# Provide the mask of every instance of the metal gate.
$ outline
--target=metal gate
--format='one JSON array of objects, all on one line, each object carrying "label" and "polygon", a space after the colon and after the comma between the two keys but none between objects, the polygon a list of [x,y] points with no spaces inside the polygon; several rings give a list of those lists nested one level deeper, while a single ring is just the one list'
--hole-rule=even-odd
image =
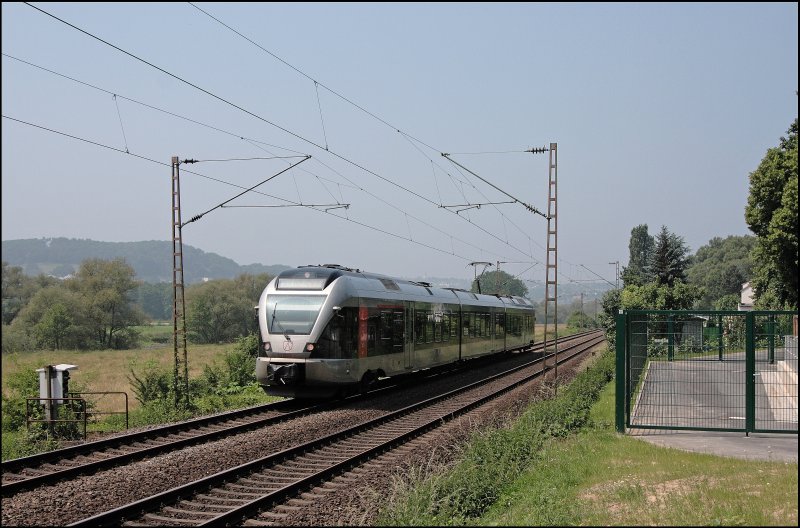
[{"label": "metal gate", "polygon": [[798,433],[797,313],[785,311],[665,311],[631,310],[619,312],[616,322],[617,383],[616,388],[617,431],[623,432],[625,428],[713,430],[728,431]]}]

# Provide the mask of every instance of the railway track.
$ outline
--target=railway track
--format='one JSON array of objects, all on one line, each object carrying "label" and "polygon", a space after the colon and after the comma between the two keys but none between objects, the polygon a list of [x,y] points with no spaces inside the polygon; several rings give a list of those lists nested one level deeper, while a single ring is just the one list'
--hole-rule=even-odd
[{"label": "railway track", "polygon": [[24,490],[46,485],[81,474],[86,474],[201,443],[207,442],[226,436],[277,423],[332,407],[336,403],[330,402],[313,405],[303,404],[293,400],[275,402],[255,407],[192,420],[139,432],[95,441],[32,456],[10,460],[2,463],[2,496],[7,497]]},{"label": "railway track", "polygon": [[[407,442],[541,375],[544,371],[545,358],[541,357],[504,372],[335,433],[261,458],[74,523],[69,526],[95,526],[102,525],[151,526],[155,525],[196,526],[242,524],[252,525],[269,524],[283,516],[279,509],[297,509],[307,502],[313,502],[313,497],[295,498],[298,494],[317,486]],[[605,340],[599,331],[560,341],[559,362],[564,362],[592,348]]]},{"label": "railway track", "polygon": [[[88,474],[174,451],[190,446],[205,443],[258,428],[265,427],[343,405],[343,401],[329,401],[322,403],[310,404],[295,400],[287,400],[207,417],[198,418],[179,423],[77,445],[71,447],[2,462],[2,482],[0,489],[3,497],[10,497],[19,492],[48,485],[80,475]],[[378,388],[370,397],[383,391],[396,389],[397,385],[389,384]],[[531,348],[533,352],[542,347],[540,343]],[[565,342],[581,335],[565,337]],[[442,374],[435,371],[429,376]]]}]

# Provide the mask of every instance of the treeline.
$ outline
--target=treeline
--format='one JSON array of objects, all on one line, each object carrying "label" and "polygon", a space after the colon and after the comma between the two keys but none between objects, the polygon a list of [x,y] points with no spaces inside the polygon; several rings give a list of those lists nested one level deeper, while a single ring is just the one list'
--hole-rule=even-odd
[{"label": "treeline", "polygon": [[619,309],[675,310],[696,309],[737,310],[743,283],[750,282],[753,289],[755,309],[798,310],[798,225],[797,118],[788,129],[788,138],[781,137],[779,146],[769,149],[756,170],[749,175],[750,191],[744,210],[745,221],[755,236],[715,238],[691,256],[683,238],[663,226],[656,236],[650,236],[646,223],[636,226],[631,231],[628,266],[623,269],[622,276],[624,287],[607,292],[603,299],[603,311],[599,316],[609,339],[613,341],[614,316]]},{"label": "treeline", "polygon": [[[90,259],[84,260],[71,278],[59,279],[43,275],[32,277],[25,275],[22,268],[2,262],[2,352],[9,352],[39,349],[125,349],[137,347],[141,336],[135,327],[156,320],[172,320],[172,285],[143,283],[137,280],[134,269],[121,258],[112,260]],[[216,343],[229,342],[257,331],[253,308],[271,276],[267,274],[252,275],[243,274],[233,279],[214,280],[188,286],[185,291],[188,338],[194,343]]]}]

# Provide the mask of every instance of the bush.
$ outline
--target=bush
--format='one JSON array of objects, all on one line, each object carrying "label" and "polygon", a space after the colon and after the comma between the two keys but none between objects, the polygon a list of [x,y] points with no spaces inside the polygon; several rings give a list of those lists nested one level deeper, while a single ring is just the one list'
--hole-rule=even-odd
[{"label": "bush", "polygon": [[38,374],[34,365],[24,365],[17,371],[7,376],[6,389],[2,396],[2,429],[4,433],[21,429],[25,427],[26,419],[26,398],[39,396],[39,388]]},{"label": "bush", "polygon": [[174,377],[173,373],[159,367],[154,360],[150,360],[145,366],[143,371],[139,376],[132,368],[128,378],[131,384],[132,389],[138,401],[143,405],[154,401],[167,400],[172,393],[172,386],[174,381]]}]

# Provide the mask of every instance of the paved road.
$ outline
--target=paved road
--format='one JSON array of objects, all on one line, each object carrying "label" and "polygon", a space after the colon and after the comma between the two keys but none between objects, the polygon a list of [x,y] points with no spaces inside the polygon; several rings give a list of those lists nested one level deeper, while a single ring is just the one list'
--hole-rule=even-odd
[{"label": "paved road", "polygon": [[798,434],[752,433],[748,436],[740,432],[677,431],[640,429],[631,429],[628,433],[632,436],[660,446],[673,448],[689,451],[753,460],[766,460],[798,463]]}]

